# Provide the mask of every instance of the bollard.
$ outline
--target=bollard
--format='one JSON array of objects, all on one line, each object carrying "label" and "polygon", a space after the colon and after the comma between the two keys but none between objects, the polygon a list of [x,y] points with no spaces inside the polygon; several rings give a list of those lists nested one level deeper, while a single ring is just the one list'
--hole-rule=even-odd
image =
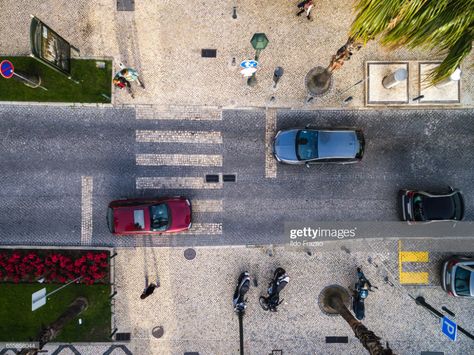
[{"label": "bollard", "polygon": [[456,82],[460,80],[461,76],[461,72],[460,68],[457,68],[449,77],[444,80],[440,82],[435,85],[436,88],[440,88]]},{"label": "bollard", "polygon": [[394,87],[403,81],[407,79],[408,74],[406,69],[400,68],[391,74],[384,77],[382,81],[384,88],[389,89]]},{"label": "bollard", "polygon": [[281,67],[277,67],[274,71],[273,79],[274,85],[273,83],[273,88],[276,88],[277,85],[284,72],[283,68]]}]

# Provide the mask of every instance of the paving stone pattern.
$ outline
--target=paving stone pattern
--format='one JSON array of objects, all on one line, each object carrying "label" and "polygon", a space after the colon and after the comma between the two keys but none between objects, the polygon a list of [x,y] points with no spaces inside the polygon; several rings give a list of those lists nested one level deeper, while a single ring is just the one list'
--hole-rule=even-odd
[{"label": "paving stone pattern", "polygon": [[[374,41],[370,42],[339,70],[334,73],[334,87],[326,96],[315,99],[305,105],[307,94],[304,84],[304,76],[312,67],[328,65],[331,57],[347,40],[349,27],[354,18],[353,1],[320,0],[315,3],[312,21],[296,16],[298,0],[288,1],[269,1],[241,0],[237,2],[213,0],[203,3],[196,0],[189,0],[184,7],[179,0],[135,2],[135,11],[117,11],[115,0],[84,0],[65,2],[57,0],[33,1],[4,0],[0,4],[1,12],[16,15],[4,17],[0,26],[6,40],[0,42],[0,53],[7,55],[28,55],[30,14],[37,16],[80,50],[83,57],[114,57],[117,70],[119,61],[138,69],[147,89],[134,88],[136,98],[132,99],[125,90],[114,90],[115,104],[135,104],[167,106],[198,105],[233,107],[342,107],[341,101],[350,95],[354,98],[347,107],[364,107],[364,85],[358,85],[343,93],[349,87],[364,78],[364,63],[369,60],[399,61],[414,60],[432,60],[442,58],[439,54],[405,49],[390,52]],[[257,86],[250,88],[240,73],[239,63],[245,59],[252,59],[255,54],[250,42],[252,34],[264,31],[270,42],[260,56],[260,68],[257,73]],[[473,56],[469,56],[463,66],[461,106],[474,106]],[[278,84],[277,90],[273,89],[273,72],[278,65],[284,69],[284,74]],[[217,58],[201,58],[201,51],[205,48],[217,49]],[[233,6],[237,6],[237,19],[232,18]],[[270,102],[272,95],[276,99]]]}]

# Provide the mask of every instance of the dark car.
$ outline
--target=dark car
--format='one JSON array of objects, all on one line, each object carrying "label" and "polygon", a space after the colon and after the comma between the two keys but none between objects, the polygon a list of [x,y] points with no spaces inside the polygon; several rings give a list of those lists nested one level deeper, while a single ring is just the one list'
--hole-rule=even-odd
[{"label": "dark car", "polygon": [[461,256],[453,256],[444,262],[442,269],[441,280],[442,278],[442,288],[451,295],[457,297],[474,297],[474,258]]},{"label": "dark car", "polygon": [[462,194],[459,190],[450,188],[450,190],[444,193],[432,193],[414,190],[402,190],[399,192],[402,211],[402,219],[406,221],[425,221],[448,220],[462,220],[464,215],[464,202]]},{"label": "dark car", "polygon": [[276,135],[273,144],[273,153],[277,161],[288,164],[305,164],[308,166],[313,163],[351,163],[360,161],[363,155],[365,143],[363,134],[360,130],[348,129],[306,129],[292,129],[279,131]]},{"label": "dark car", "polygon": [[189,200],[183,197],[168,197],[156,199],[134,199],[116,200],[111,202],[108,207],[107,216],[107,222],[109,230],[114,234],[119,235],[148,234],[156,234],[178,232],[190,229],[191,225],[191,204]]}]

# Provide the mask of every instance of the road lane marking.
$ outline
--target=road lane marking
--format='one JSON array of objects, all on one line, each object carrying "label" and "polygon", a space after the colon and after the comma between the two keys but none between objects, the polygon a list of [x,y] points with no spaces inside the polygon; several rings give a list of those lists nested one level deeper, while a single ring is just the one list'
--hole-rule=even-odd
[{"label": "road lane marking", "polygon": [[136,119],[161,120],[179,120],[202,121],[213,121],[222,120],[222,110],[218,108],[191,106],[176,106],[140,105],[136,105]]},{"label": "road lane marking", "polygon": [[184,231],[177,234],[194,235],[218,235],[222,234],[222,223],[193,223],[191,229],[187,231]]},{"label": "road lane marking", "polygon": [[266,112],[265,140],[265,178],[276,178],[277,174],[277,163],[273,155],[273,151],[272,144],[276,131],[276,127],[277,109],[267,109]]},{"label": "road lane marking", "polygon": [[222,189],[223,186],[222,179],[217,183],[206,183],[205,178],[203,177],[137,177],[136,180],[136,189]]},{"label": "road lane marking", "polygon": [[186,155],[188,154],[136,154],[136,164],[143,166],[207,166],[222,167],[222,155],[216,155],[194,154]]},{"label": "road lane marking", "polygon": [[90,176],[82,176],[81,179],[81,245],[90,245],[92,238],[92,205],[93,183],[93,178]]},{"label": "road lane marking", "polygon": [[221,200],[193,200],[191,201],[192,205],[192,212],[204,213],[205,212],[222,212],[223,210],[223,201]]},{"label": "road lane marking", "polygon": [[411,252],[405,251],[400,251],[400,256],[402,263],[405,262],[428,262],[429,260],[429,253],[427,252],[417,252],[409,251]]},{"label": "road lane marking", "polygon": [[136,130],[136,141],[139,142],[164,143],[185,143],[208,144],[222,144],[223,141],[221,132],[215,131],[170,131],[148,130]]},{"label": "road lane marking", "polygon": [[429,272],[407,272],[403,271],[403,262],[420,262],[427,263],[429,260],[429,252],[424,252],[402,251],[402,242],[401,240],[398,241],[399,269],[399,278],[400,284],[429,284]]}]

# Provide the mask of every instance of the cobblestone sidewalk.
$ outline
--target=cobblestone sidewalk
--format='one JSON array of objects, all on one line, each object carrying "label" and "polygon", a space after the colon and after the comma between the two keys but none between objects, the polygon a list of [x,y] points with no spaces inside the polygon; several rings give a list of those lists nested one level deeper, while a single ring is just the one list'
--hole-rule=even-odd
[{"label": "cobblestone sidewalk", "polygon": [[[245,345],[246,354],[270,354],[272,350],[282,350],[284,354],[367,354],[342,318],[326,316],[320,310],[317,303],[318,295],[325,286],[336,284],[347,287],[355,283],[355,266],[362,265],[367,277],[379,288],[366,299],[366,317],[364,324],[390,344],[397,354],[418,354],[422,351],[443,351],[447,354],[468,354],[473,342],[461,334],[454,344],[441,334],[439,322],[409,297],[422,295],[438,310],[444,305],[456,313],[456,321],[470,330],[474,313],[469,301],[450,298],[438,287],[424,288],[400,287],[396,276],[397,256],[396,251],[367,253],[339,251],[314,251],[310,257],[305,250],[286,248],[196,248],[196,259],[186,261],[183,248],[117,249],[117,267],[116,326],[120,332],[131,332],[131,341],[127,346],[135,354],[178,354],[197,352],[201,354],[239,354],[238,318],[232,311],[231,299],[239,273],[247,269],[258,284],[257,288],[253,283],[248,295],[248,306],[244,319]],[[284,301],[277,313],[264,312],[257,303],[259,295],[264,294],[273,271],[278,266],[284,267],[290,275],[290,283],[282,294]],[[145,284],[145,274],[152,283],[159,277],[160,287],[145,301],[139,298]],[[325,336],[348,336],[349,344],[325,344]],[[162,326],[163,336],[158,339],[152,336],[152,329]],[[395,286],[383,283],[384,275],[389,275]],[[377,244],[376,249],[390,250],[393,244],[382,246]],[[367,262],[369,257],[380,266],[375,268]]]},{"label": "cobblestone sidewalk", "polygon": [[[364,77],[364,62],[371,60],[399,61],[404,60],[437,60],[435,55],[420,51],[399,50],[391,52],[382,48],[375,42],[371,42],[334,74],[334,87],[327,95],[304,104],[307,94],[304,84],[304,77],[309,70],[317,65],[328,66],[331,55],[346,42],[348,30],[354,16],[352,1],[317,0],[312,14],[314,21],[295,16],[299,0],[283,1],[228,0],[224,1],[212,0],[205,2],[190,0],[184,5],[179,0],[149,1],[136,1],[134,12],[117,12],[115,0],[81,0],[73,2],[54,0],[37,2],[5,0],[0,3],[1,12],[15,15],[2,18],[1,34],[10,40],[0,42],[0,54],[25,55],[29,53],[29,32],[30,14],[34,14],[81,50],[81,56],[94,57],[113,56],[116,64],[120,61],[139,70],[147,89],[136,88],[136,98],[132,99],[124,90],[115,93],[115,104],[204,105],[231,107],[305,107],[309,109],[320,107],[341,107],[343,98],[354,97],[347,107],[364,107],[364,84],[344,91]],[[261,67],[257,74],[258,82],[257,87],[249,88],[239,72],[240,60],[252,59],[255,53],[249,41],[255,32],[265,32],[270,43],[260,56]],[[460,107],[474,106],[473,55],[464,62]],[[284,68],[284,74],[275,91],[272,87],[273,71],[278,65]],[[217,58],[201,58],[201,49],[217,49]],[[234,5],[237,9],[237,19],[231,18]],[[269,101],[273,95],[275,100]]]}]

